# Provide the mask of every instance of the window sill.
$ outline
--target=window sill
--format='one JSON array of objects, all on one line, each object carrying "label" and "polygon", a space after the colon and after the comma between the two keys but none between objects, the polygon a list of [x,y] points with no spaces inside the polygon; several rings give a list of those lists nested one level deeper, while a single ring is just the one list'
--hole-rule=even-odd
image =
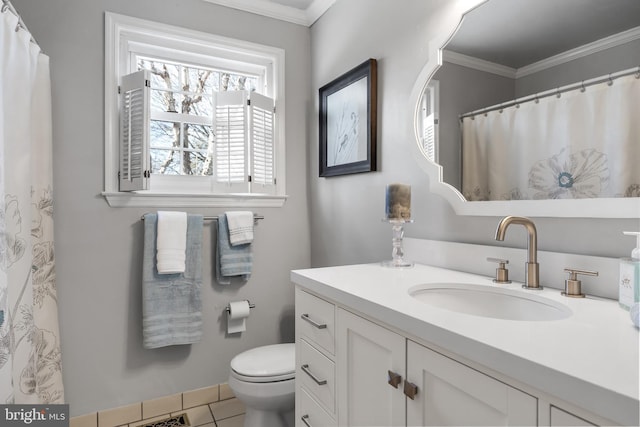
[{"label": "window sill", "polygon": [[288,196],[279,196],[259,194],[182,194],[139,192],[104,192],[102,193],[110,207],[145,207],[168,208],[205,207],[230,207],[234,208],[239,207],[282,207]]}]

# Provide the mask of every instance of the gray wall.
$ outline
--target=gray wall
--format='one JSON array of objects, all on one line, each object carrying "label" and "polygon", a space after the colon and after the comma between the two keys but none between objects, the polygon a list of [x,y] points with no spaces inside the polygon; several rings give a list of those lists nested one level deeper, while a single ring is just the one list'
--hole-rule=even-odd
[{"label": "gray wall", "polygon": [[[229,360],[237,353],[255,346],[293,340],[293,289],[289,279],[290,269],[307,267],[310,262],[310,251],[306,183],[306,124],[310,82],[310,34],[307,28],[221,7],[199,0],[56,0],[14,0],[14,5],[51,60],[54,144],[54,187],[57,278],[64,382],[72,416],[228,381]],[[204,337],[199,344],[144,350],[141,343],[141,294],[142,214],[155,208],[110,208],[102,197],[104,169],[104,11],[109,11],[282,48],[286,50],[286,75],[287,201],[284,207],[256,210],[265,216],[256,229],[254,248],[255,261],[253,276],[247,284],[222,287],[212,282],[212,244],[205,244],[202,294],[204,310]],[[248,321],[248,330],[239,337],[225,337],[224,307],[230,300],[248,299],[257,305]],[[215,215],[222,210],[189,208],[189,212]],[[205,242],[211,242],[213,225],[205,226]]]},{"label": "gray wall", "polygon": [[[399,8],[395,0],[341,0],[312,27],[312,88],[317,103],[317,89],[370,56],[379,60],[378,146],[379,158],[378,172],[330,178],[318,178],[317,162],[318,145],[316,111],[309,121],[311,127],[309,154],[311,161],[309,170],[311,215],[312,262],[314,266],[380,261],[391,256],[391,233],[387,224],[381,222],[384,205],[384,185],[398,181],[412,185],[414,223],[405,227],[406,235],[418,238],[496,245],[494,234],[499,217],[457,216],[446,201],[429,191],[428,178],[413,159],[410,144],[414,144],[413,121],[414,106],[410,101],[414,82],[427,62],[429,41],[453,31],[442,14],[443,8],[451,7],[452,2],[433,0],[405,0]],[[622,230],[640,230],[640,220],[536,218],[539,247],[544,250],[614,257],[628,256],[634,245],[633,239],[623,236]],[[514,247],[525,247],[525,231],[514,229],[508,233],[504,245]],[[559,275],[559,283],[565,278]]]}]

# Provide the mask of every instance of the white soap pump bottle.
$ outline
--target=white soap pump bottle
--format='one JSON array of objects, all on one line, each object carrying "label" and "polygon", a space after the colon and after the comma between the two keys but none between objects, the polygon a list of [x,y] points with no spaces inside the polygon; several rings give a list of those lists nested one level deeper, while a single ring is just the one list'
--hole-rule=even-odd
[{"label": "white soap pump bottle", "polygon": [[636,236],[637,240],[636,246],[631,253],[631,258],[621,258],[620,263],[619,302],[622,308],[628,310],[636,303],[640,302],[640,232],[632,232],[626,231],[622,234],[630,236]]}]

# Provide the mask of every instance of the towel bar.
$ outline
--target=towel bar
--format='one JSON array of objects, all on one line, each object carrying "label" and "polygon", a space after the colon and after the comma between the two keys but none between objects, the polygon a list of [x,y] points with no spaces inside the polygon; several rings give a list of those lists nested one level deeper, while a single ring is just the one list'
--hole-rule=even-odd
[{"label": "towel bar", "polygon": [[[203,216],[203,220],[206,221],[217,221],[219,217],[220,216]],[[264,219],[264,216],[262,215],[254,215],[254,224],[257,224],[257,221],[260,220]],[[144,221],[144,215],[142,215],[140,219]]]},{"label": "towel bar", "polygon": [[[255,304],[250,303],[247,299],[248,304],[249,302],[249,307],[250,309],[255,308]],[[230,313],[231,309],[229,305],[226,305],[228,306],[224,309],[229,313]]]}]

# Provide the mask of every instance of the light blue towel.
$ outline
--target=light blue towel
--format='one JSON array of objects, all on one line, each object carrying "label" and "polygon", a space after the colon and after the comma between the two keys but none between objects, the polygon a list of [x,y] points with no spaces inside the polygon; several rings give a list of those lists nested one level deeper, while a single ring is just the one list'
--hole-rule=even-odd
[{"label": "light blue towel", "polygon": [[188,215],[187,224],[186,257],[185,273],[172,274],[158,274],[156,260],[157,214],[149,213],[145,215],[144,227],[143,282],[142,294],[143,298],[143,346],[149,349],[173,345],[190,344],[200,341],[202,334],[201,292],[202,276],[202,254],[203,220],[202,215]]},{"label": "light blue towel", "polygon": [[216,279],[219,284],[231,284],[230,277],[237,276],[241,276],[245,281],[249,279],[252,271],[253,257],[251,243],[233,246],[231,246],[230,242],[228,225],[226,215],[222,214],[218,218],[217,246],[216,263]]}]

